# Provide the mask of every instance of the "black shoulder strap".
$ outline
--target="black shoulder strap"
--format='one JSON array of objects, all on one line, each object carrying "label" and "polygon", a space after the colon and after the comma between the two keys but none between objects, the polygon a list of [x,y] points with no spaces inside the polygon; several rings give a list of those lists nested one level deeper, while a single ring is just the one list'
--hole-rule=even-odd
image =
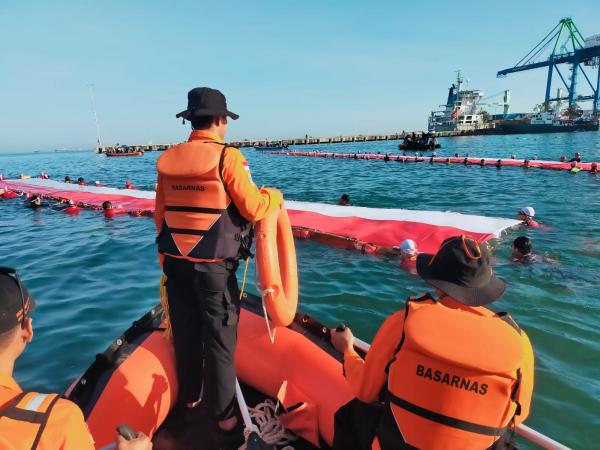
[{"label": "black shoulder strap", "polygon": [[45,412],[33,411],[17,407],[17,404],[25,397],[26,393],[21,393],[11,401],[4,406],[0,413],[0,417],[6,417],[18,421],[27,422],[40,425],[32,445],[31,450],[35,450],[39,444],[41,437],[49,419],[52,409],[60,398],[56,393]]},{"label": "black shoulder strap", "polygon": [[51,401],[44,415],[43,419],[39,428],[31,450],[36,450],[39,443],[48,421],[50,417],[51,412],[53,408],[60,398],[59,394],[54,396],[56,397]]},{"label": "black shoulder strap", "polygon": [[23,398],[26,394],[25,392],[22,392],[10,401],[5,404],[0,410],[0,417],[8,417],[10,418],[10,412]]}]

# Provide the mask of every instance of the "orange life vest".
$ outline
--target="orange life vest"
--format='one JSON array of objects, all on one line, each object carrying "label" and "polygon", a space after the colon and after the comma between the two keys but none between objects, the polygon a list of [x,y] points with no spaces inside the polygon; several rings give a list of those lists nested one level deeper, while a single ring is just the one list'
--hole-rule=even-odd
[{"label": "orange life vest", "polygon": [[513,418],[520,413],[520,406],[516,400],[521,378],[520,369],[523,353],[520,329],[506,313],[481,315],[458,309],[449,308],[427,296],[408,300],[402,338],[394,357],[388,367],[388,406],[382,423],[395,424],[378,434],[381,449],[402,448],[400,442],[421,449],[487,449],[513,425]]},{"label": "orange life vest", "polygon": [[239,258],[242,245],[246,248],[250,247],[250,229],[249,222],[243,218],[228,194],[222,176],[222,166],[226,146],[216,142],[190,141],[170,148],[158,159],[157,166],[165,205],[164,218],[157,240],[159,253],[192,261],[235,259]]},{"label": "orange life vest", "polygon": [[5,405],[0,411],[0,434],[8,443],[2,443],[6,445],[11,444],[9,448],[17,450],[24,449],[35,449],[37,448],[51,413],[52,409],[60,397],[56,394],[22,393],[16,397]]}]

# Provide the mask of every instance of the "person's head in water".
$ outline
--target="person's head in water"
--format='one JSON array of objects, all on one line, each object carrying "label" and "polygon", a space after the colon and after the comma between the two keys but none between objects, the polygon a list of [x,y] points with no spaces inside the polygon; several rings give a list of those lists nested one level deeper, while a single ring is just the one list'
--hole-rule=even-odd
[{"label": "person's head in water", "polygon": [[79,177],[77,181],[78,183],[78,184],[82,185],[85,184],[84,178],[83,177]]},{"label": "person's head in water", "polygon": [[559,161],[562,162],[566,162],[566,155],[563,155],[561,156]]},{"label": "person's head in water", "polygon": [[597,173],[598,171],[598,167],[597,162],[592,162],[591,165],[590,172],[593,173]]},{"label": "person's head in water", "polygon": [[528,237],[524,236],[519,236],[513,241],[512,250],[512,257],[516,260],[520,260],[527,257],[530,257],[532,252],[532,242]]},{"label": "person's head in water", "polygon": [[112,203],[109,201],[104,201],[102,204],[102,209],[106,211],[107,210],[113,209]]},{"label": "person's head in water", "polygon": [[33,195],[31,199],[29,201],[30,205],[34,207],[41,206],[41,196],[37,194],[35,195]]},{"label": "person's head in water", "polygon": [[65,176],[64,182],[67,183],[71,183],[71,177],[67,175],[68,176]]},{"label": "person's head in water", "polygon": [[497,163],[495,164],[498,169],[502,167],[502,161],[503,160],[499,159],[495,162]]},{"label": "person's head in water", "polygon": [[400,257],[401,261],[410,260],[415,260],[418,253],[418,250],[414,241],[410,239],[405,239],[397,249],[400,251]]},{"label": "person's head in water", "polygon": [[577,162],[576,161],[572,161],[571,164],[571,168],[574,169],[572,168],[577,168],[578,166]]},{"label": "person's head in water", "polygon": [[535,217],[535,211],[533,207],[527,207],[521,208],[518,213],[518,219],[527,222],[531,220]]},{"label": "person's head in water", "polygon": [[350,196],[347,194],[342,194],[338,201],[338,205],[345,206],[351,205],[350,204]]},{"label": "person's head in water", "polygon": [[228,121],[228,117],[236,120],[240,117],[227,109],[227,104],[225,96],[218,90],[205,87],[191,89],[188,93],[188,105],[187,109],[177,114],[175,117],[190,121],[193,130],[204,130],[216,134],[223,140],[227,131]]}]

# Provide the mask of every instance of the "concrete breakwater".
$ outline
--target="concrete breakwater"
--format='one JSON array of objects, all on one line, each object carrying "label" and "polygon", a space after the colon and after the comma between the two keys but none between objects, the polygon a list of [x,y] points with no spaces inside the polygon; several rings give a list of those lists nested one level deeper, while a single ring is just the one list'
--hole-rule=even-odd
[{"label": "concrete breakwater", "polygon": [[[329,137],[320,137],[306,136],[303,138],[298,138],[275,140],[250,140],[232,141],[227,144],[240,148],[245,147],[265,147],[299,145],[307,145],[330,144],[361,142],[377,141],[400,140],[405,136],[413,134],[410,132],[399,132],[401,133],[358,135]],[[142,151],[146,152],[155,151],[165,151],[171,144],[144,144],[138,145],[102,146],[97,148],[98,153],[114,152],[118,149],[126,149],[129,151]],[[450,137],[464,135],[472,135],[475,133],[463,132],[450,132],[436,132],[436,137]],[[423,131],[415,132],[415,136],[420,136]]]}]

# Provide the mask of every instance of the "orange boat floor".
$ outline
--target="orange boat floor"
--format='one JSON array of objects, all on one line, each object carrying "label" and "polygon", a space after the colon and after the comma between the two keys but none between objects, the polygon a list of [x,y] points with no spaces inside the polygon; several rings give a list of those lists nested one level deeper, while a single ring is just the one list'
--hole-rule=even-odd
[{"label": "orange boat floor", "polygon": [[[177,449],[200,450],[219,450],[217,449],[230,450],[237,449],[237,446],[225,447],[219,447],[217,440],[216,424],[200,409],[197,414],[193,422],[184,421],[183,417],[175,410],[172,411],[155,434],[153,438],[153,450],[173,450]],[[252,406],[257,404],[265,400],[265,395],[245,385],[242,385],[246,402]],[[290,444],[296,450],[311,450],[319,448],[300,438]],[[331,449],[328,445],[322,442],[320,449],[325,450]],[[239,421],[242,423],[242,418],[237,407],[236,412]]]}]

